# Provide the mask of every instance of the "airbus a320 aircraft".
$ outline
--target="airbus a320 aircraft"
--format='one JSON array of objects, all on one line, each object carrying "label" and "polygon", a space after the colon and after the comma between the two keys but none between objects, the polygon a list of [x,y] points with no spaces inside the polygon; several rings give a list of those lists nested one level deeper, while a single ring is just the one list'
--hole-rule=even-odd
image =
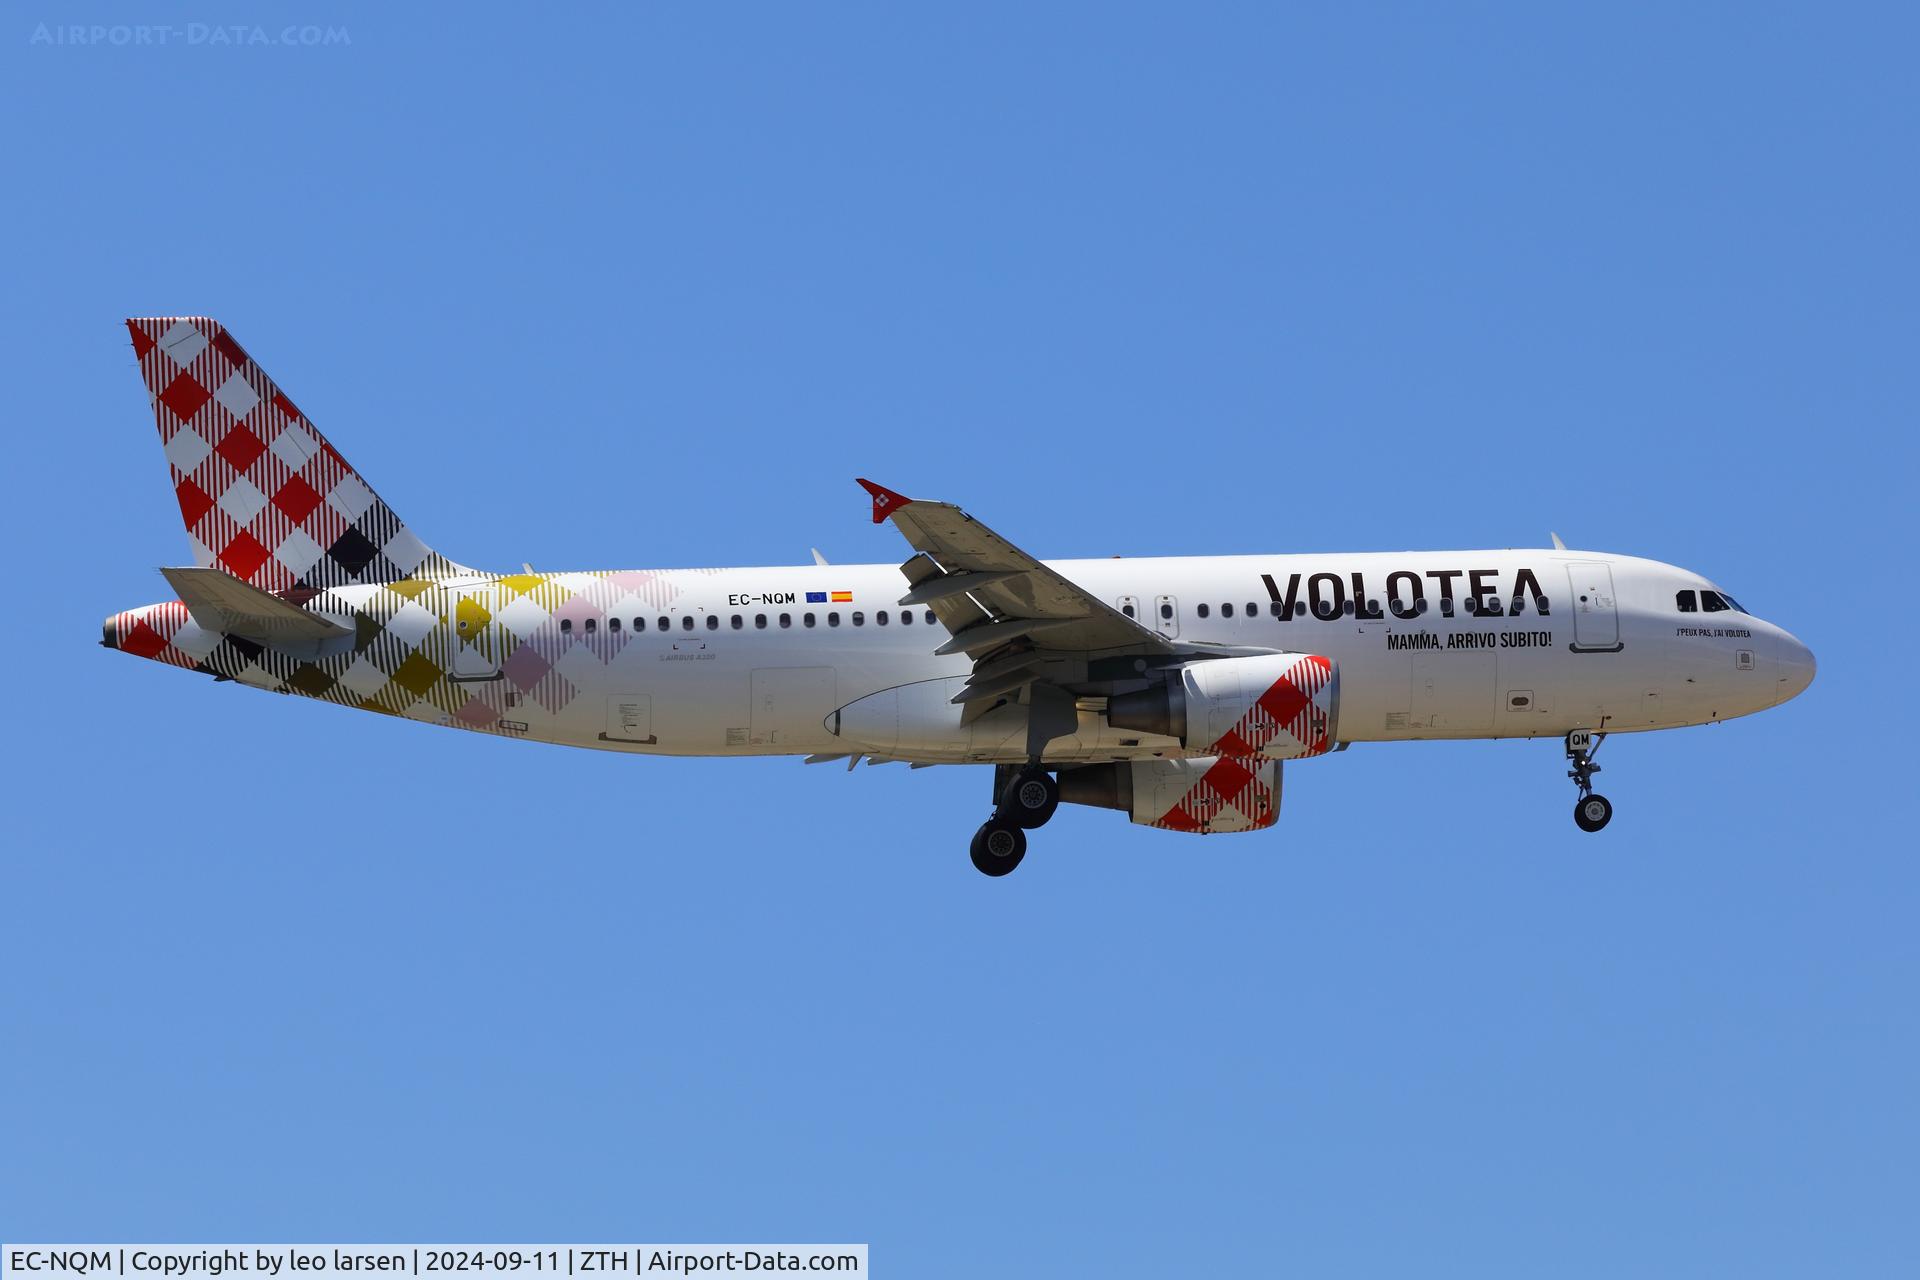
[{"label": "airbus a320 aircraft", "polygon": [[1607,734],[1704,724],[1767,709],[1805,690],[1816,668],[1808,648],[1696,573],[1642,558],[1554,549],[1040,561],[950,504],[913,500],[864,479],[875,523],[891,520],[914,552],[900,565],[789,567],[494,574],[442,557],[412,531],[216,321],[168,317],[127,321],[196,563],[162,570],[179,598],[115,614],[103,626],[106,647],[259,688],[493,735],[629,753],[991,765],[993,812],[971,840],[975,867],[1002,876],[1061,802],[1122,810],[1134,823],[1198,834],[1266,829],[1280,816],[1283,762],[1328,754],[1353,742],[1563,736],[1582,830],[1606,827],[1612,805],[1593,790],[1594,752]]}]

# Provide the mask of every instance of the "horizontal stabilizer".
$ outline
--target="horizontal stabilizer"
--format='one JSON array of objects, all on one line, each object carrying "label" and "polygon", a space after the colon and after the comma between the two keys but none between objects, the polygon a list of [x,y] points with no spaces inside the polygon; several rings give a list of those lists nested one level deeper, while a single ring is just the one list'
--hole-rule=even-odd
[{"label": "horizontal stabilizer", "polygon": [[199,626],[205,629],[235,635],[265,644],[316,643],[351,636],[351,629],[305,610],[225,572],[213,567],[168,567],[161,570]]}]

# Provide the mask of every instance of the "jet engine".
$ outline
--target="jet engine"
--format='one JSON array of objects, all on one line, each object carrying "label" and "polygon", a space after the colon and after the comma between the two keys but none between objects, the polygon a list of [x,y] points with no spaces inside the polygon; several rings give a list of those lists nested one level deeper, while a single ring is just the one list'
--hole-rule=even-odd
[{"label": "jet engine", "polygon": [[1320,755],[1334,748],[1337,732],[1339,683],[1337,665],[1327,657],[1309,654],[1276,654],[1200,661],[1170,669],[1161,683],[1140,691],[1116,695],[1109,700],[1107,719],[1112,727],[1175,737],[1190,750],[1226,757],[1288,759]]},{"label": "jet engine", "polygon": [[1059,776],[1060,801],[1126,811],[1132,822],[1162,829],[1205,834],[1258,830],[1274,825],[1280,810],[1283,765],[1279,760],[1208,757],[1124,761],[1062,769]]}]

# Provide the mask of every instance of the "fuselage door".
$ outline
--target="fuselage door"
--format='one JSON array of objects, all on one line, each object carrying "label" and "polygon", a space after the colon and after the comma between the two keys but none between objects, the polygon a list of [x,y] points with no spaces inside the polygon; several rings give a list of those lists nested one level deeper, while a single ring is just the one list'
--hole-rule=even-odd
[{"label": "fuselage door", "polygon": [[453,653],[451,679],[459,681],[481,681],[498,679],[500,675],[497,628],[493,624],[491,584],[451,587],[449,616]]},{"label": "fuselage door", "polygon": [[748,744],[755,746],[788,746],[832,741],[821,723],[836,706],[837,670],[831,667],[755,669],[750,673],[751,719]]},{"label": "fuselage door", "polygon": [[1156,629],[1162,634],[1170,638],[1176,638],[1179,634],[1179,609],[1176,598],[1170,595],[1162,595],[1155,598],[1154,615],[1153,623]]},{"label": "fuselage door", "polygon": [[1574,622],[1573,650],[1579,651],[1615,652],[1621,648],[1618,617],[1610,566],[1604,562],[1575,562],[1567,565]]}]

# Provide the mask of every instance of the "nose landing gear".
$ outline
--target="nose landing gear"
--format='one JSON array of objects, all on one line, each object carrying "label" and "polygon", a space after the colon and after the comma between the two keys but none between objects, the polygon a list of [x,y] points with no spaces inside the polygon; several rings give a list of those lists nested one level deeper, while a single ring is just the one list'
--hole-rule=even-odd
[{"label": "nose landing gear", "polygon": [[995,770],[995,793],[997,805],[992,817],[977,830],[969,849],[974,866],[984,874],[997,877],[1010,873],[1024,857],[1027,845],[1026,831],[1043,826],[1053,815],[1060,802],[1058,781],[1044,769],[1034,765],[1019,770],[1006,765]]},{"label": "nose landing gear", "polygon": [[1574,730],[1566,736],[1566,753],[1571,765],[1567,776],[1574,781],[1580,793],[1574,809],[1574,821],[1582,831],[1597,832],[1609,824],[1612,814],[1612,806],[1608,798],[1593,792],[1592,775],[1600,771],[1593,758],[1606,736],[1604,732],[1597,734],[1590,730]]}]

